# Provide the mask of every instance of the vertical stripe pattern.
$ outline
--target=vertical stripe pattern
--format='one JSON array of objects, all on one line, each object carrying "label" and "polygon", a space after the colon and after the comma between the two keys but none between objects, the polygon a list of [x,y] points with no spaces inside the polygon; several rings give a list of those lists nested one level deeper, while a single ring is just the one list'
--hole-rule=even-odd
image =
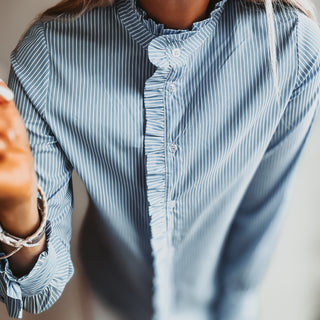
[{"label": "vertical stripe pattern", "polygon": [[274,4],[280,105],[277,100],[268,55],[268,39],[264,6],[236,0],[219,0],[206,19],[194,23],[190,30],[171,30],[155,22],[132,0],[119,0],[111,7],[94,9],[76,20],[37,23],[31,27],[16,51],[12,53],[12,66],[9,86],[13,89],[17,106],[27,128],[39,183],[46,192],[48,206],[47,248],[40,256],[32,271],[20,279],[14,277],[6,259],[0,263],[0,298],[7,306],[10,317],[22,318],[22,308],[35,314],[48,309],[59,297],[73,273],[70,251],[72,212],[72,170],[76,170],[84,183],[90,197],[90,205],[80,238],[80,254],[89,279],[100,296],[111,303],[130,319],[144,319],[165,320],[187,319],[256,320],[258,311],[257,289],[265,271],[282,224],[287,190],[308,135],[319,103],[320,75],[320,31],[318,26],[296,9]]}]

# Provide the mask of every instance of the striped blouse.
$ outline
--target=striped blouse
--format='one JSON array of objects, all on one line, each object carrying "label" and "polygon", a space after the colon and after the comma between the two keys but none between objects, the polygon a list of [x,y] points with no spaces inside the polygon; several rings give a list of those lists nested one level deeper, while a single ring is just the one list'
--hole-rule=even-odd
[{"label": "striped blouse", "polygon": [[76,170],[90,195],[90,205],[81,231],[79,254],[94,290],[129,319],[257,320],[259,309],[257,291],[268,264],[285,216],[284,206],[293,172],[304,146],[319,104],[320,82],[320,30],[318,25],[299,11],[288,6],[275,5],[276,41],[280,98],[277,102],[269,59],[265,9],[262,5],[236,0],[219,0],[205,19],[194,23],[189,30],[169,29],[151,19],[133,0],[118,0],[112,7],[94,9],[76,20],[39,22],[31,27],[11,57],[12,65],[9,84],[15,94],[15,100],[28,132],[39,184],[45,190],[48,206],[47,245],[30,273],[20,278],[13,276],[7,259],[0,263],[0,295],[11,317],[22,317],[22,309],[38,314],[52,306],[59,297],[74,271],[70,255],[70,245],[73,201],[71,178],[72,170]]}]

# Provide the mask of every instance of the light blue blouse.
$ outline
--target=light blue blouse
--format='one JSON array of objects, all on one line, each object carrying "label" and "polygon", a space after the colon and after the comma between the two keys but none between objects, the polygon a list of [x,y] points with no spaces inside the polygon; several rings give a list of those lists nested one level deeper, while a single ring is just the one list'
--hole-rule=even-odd
[{"label": "light blue blouse", "polygon": [[22,308],[36,314],[46,310],[58,299],[74,271],[70,255],[70,245],[72,214],[72,193],[71,174],[74,169],[82,179],[90,197],[90,206],[81,232],[79,253],[91,283],[99,295],[120,310],[129,319],[256,320],[259,308],[257,289],[267,267],[285,215],[283,208],[292,174],[303,149],[319,103],[320,79],[320,30],[318,25],[299,11],[288,6],[275,5],[277,59],[279,71],[280,103],[277,103],[269,60],[265,9],[262,5],[236,0],[220,0],[205,20],[194,23],[190,30],[170,30],[153,21],[131,0],[120,0],[112,7],[95,9],[70,22],[52,21],[33,25],[12,56],[12,65],[9,84],[15,94],[15,101],[27,128],[39,183],[45,191],[48,203],[47,246],[30,273],[20,278],[13,276],[7,260],[0,263],[0,295],[11,317],[22,317]]}]

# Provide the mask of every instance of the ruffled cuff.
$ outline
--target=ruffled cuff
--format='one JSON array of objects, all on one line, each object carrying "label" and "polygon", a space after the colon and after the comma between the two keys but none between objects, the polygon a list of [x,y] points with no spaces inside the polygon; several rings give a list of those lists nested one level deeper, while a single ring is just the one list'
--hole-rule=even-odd
[{"label": "ruffled cuff", "polygon": [[52,279],[56,265],[56,254],[55,250],[49,241],[50,239],[51,230],[50,221],[47,221],[46,228],[46,243],[45,250],[40,254],[36,263],[29,273],[19,278],[13,275],[9,265],[9,261],[6,259],[0,262],[0,300],[5,303],[8,311],[9,317],[22,319],[23,303],[22,297],[26,297],[33,296],[40,293],[44,288],[48,286]]}]

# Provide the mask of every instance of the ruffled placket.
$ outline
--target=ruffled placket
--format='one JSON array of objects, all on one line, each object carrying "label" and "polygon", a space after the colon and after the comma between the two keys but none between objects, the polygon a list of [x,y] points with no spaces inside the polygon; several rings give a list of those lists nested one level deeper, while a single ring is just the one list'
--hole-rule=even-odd
[{"label": "ruffled placket", "polygon": [[153,20],[145,18],[145,12],[138,13],[134,0],[122,0],[118,2],[119,17],[132,38],[147,50],[149,60],[156,68],[154,74],[145,82],[144,93],[145,123],[145,133],[144,142],[146,173],[146,187],[152,237],[151,243],[154,261],[154,279],[153,283],[154,289],[153,304],[155,313],[153,319],[162,320],[172,319],[174,312],[174,302],[175,296],[173,288],[174,284],[173,274],[174,254],[175,250],[172,241],[173,225],[173,218],[170,212],[172,201],[167,196],[167,151],[168,147],[166,121],[167,114],[165,96],[166,85],[173,70],[181,70],[185,67],[195,51],[199,49],[204,41],[212,34],[219,17],[222,5],[228,0],[223,0],[217,4],[209,19],[195,23],[191,31],[165,29],[162,25],[156,24]]},{"label": "ruffled placket", "polygon": [[182,64],[185,58],[180,56],[182,52],[178,48],[168,46],[166,38],[158,37],[151,42],[148,48],[148,53],[149,59],[157,68],[156,72],[146,81],[144,92],[145,114],[145,148],[146,180],[152,236],[151,243],[153,251],[155,272],[154,286],[155,290],[154,295],[154,306],[156,309],[157,319],[169,319],[171,307],[173,300],[172,292],[169,287],[172,286],[172,268],[174,249],[171,239],[172,232],[171,227],[173,225],[172,216],[168,213],[168,201],[166,191],[166,178],[167,174],[166,161],[167,154],[166,127],[166,114],[164,96],[165,84],[167,80],[171,69],[175,63]]}]

